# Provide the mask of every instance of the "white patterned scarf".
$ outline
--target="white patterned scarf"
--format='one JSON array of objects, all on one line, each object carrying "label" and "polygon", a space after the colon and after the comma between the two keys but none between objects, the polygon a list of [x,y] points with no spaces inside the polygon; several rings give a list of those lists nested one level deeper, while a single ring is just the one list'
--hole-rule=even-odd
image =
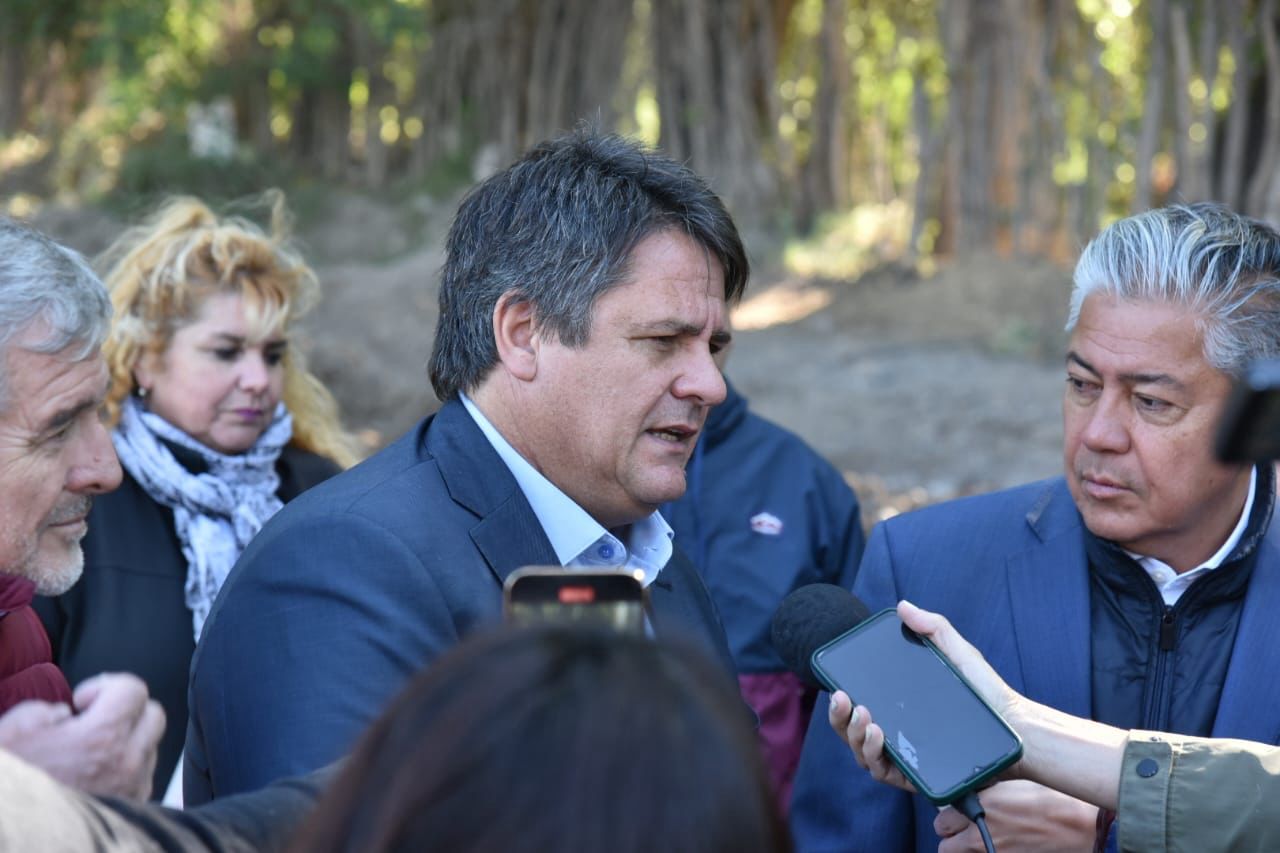
[{"label": "white patterned scarf", "polygon": [[[278,405],[271,423],[253,446],[243,454],[227,455],[214,451],[155,414],[145,411],[135,397],[126,398],[120,422],[112,436],[121,464],[153,499],[173,510],[176,528],[188,569],[184,590],[186,605],[192,610],[194,634],[197,641],[216,595],[242,551],[270,517],[283,506],[276,493],[280,485],[275,463],[292,436],[292,419],[282,403]],[[182,466],[164,442],[191,450],[207,464],[207,471],[195,475]]]}]

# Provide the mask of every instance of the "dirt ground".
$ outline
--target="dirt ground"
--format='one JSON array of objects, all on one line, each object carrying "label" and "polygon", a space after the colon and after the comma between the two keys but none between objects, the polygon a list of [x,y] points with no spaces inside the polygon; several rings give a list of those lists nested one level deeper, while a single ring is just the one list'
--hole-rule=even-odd
[{"label": "dirt ground", "polygon": [[[1069,288],[1069,273],[1055,267],[981,256],[947,265],[927,279],[904,267],[885,266],[851,282],[790,277],[770,258],[754,258],[757,270],[734,320],[738,331],[727,373],[757,412],[800,434],[844,473],[863,498],[867,522],[913,506],[1051,475],[1060,469],[1061,330]],[[442,241],[455,202],[420,199],[397,207],[353,195],[299,216],[301,245],[317,267],[325,289],[324,301],[303,327],[313,369],[337,394],[347,421],[373,448],[397,436],[436,405],[424,372],[436,315],[435,301]],[[98,211],[45,207],[34,222],[89,255],[100,251],[121,227],[113,217]]]}]

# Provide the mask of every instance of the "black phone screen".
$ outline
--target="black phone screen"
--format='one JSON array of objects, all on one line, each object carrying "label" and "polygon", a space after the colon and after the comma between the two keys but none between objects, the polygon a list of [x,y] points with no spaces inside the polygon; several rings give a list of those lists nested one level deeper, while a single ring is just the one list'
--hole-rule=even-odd
[{"label": "black phone screen", "polygon": [[935,650],[903,625],[895,611],[885,610],[815,652],[812,667],[831,687],[846,691],[855,703],[869,708],[873,721],[884,730],[887,750],[921,793],[936,803],[952,802],[1014,762],[1021,754],[1020,739]]}]

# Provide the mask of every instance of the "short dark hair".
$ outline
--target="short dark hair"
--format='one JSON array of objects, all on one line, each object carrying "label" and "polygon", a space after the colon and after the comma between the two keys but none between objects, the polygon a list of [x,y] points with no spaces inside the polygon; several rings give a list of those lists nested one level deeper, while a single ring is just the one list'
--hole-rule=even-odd
[{"label": "short dark hair", "polygon": [[603,293],[625,281],[633,248],[647,236],[670,228],[688,235],[718,261],[724,270],[726,302],[737,302],[745,287],[750,268],[741,239],[727,210],[705,181],[687,167],[632,140],[582,129],[535,146],[513,165],[476,186],[462,202],[449,233],[439,296],[439,316],[430,364],[430,378],[437,397],[445,401],[478,386],[499,360],[492,325],[494,307],[508,291],[532,307],[535,321],[568,347],[586,344],[595,300]]},{"label": "short dark hair", "polygon": [[729,677],[698,649],[589,629],[545,627],[502,630],[470,639],[449,652],[418,676],[363,738],[294,844],[295,850],[378,852],[433,849],[458,853],[546,851],[636,853],[659,850],[681,853],[784,853],[790,849],[789,833],[779,814],[748,712]]}]

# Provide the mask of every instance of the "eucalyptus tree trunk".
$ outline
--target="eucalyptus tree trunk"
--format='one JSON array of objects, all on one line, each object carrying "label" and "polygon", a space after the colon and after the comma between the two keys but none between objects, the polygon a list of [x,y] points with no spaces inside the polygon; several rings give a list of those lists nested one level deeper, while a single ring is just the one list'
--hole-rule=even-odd
[{"label": "eucalyptus tree trunk", "polygon": [[1261,136],[1258,147],[1258,157],[1248,186],[1245,209],[1250,215],[1267,216],[1273,186],[1280,168],[1280,109],[1280,45],[1277,40],[1276,23],[1276,0],[1262,0],[1258,9],[1257,28],[1263,49],[1263,72],[1266,96]]},{"label": "eucalyptus tree trunk", "polygon": [[1148,210],[1153,204],[1152,168],[1158,148],[1163,117],[1164,89],[1166,85],[1169,23],[1168,0],[1148,0],[1151,39],[1148,53],[1149,61],[1145,80],[1143,110],[1135,157],[1135,185],[1131,208],[1134,213]]},{"label": "eucalyptus tree trunk", "polygon": [[773,207],[780,192],[773,147],[777,124],[777,103],[774,95],[777,43],[774,30],[775,10],[770,0],[654,0],[652,7],[654,66],[660,121],[660,146],[674,158],[690,161],[739,214],[752,215]]}]

